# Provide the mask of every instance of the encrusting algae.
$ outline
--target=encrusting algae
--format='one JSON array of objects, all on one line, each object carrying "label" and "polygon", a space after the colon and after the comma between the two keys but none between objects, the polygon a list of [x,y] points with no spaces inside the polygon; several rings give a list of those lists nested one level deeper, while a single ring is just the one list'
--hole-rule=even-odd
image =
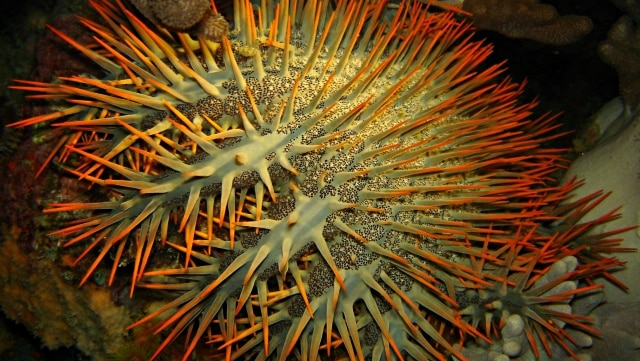
[{"label": "encrusting algae", "polygon": [[[21,80],[13,88],[34,92],[31,97],[51,100],[57,111],[12,124],[19,128],[45,122],[62,135],[50,157],[84,182],[109,189],[109,200],[50,204],[45,212],[77,212],[84,215],[52,235],[65,239],[65,245],[87,244],[78,260],[90,259],[92,263],[80,284],[84,284],[101,263],[113,259],[111,283],[126,250],[135,253],[130,294],[137,288],[171,291],[177,296],[128,328],[142,327],[161,317],[153,330],[167,334],[152,359],[183,334],[188,335],[183,360],[206,342],[232,360],[316,360],[341,349],[353,360],[466,358],[460,348],[469,340],[493,341],[505,324],[518,326],[534,356],[562,351],[577,359],[577,344],[565,328],[598,335],[589,318],[570,312],[573,296],[595,292],[594,277],[615,278],[609,273],[622,265],[608,253],[621,250],[612,234],[585,236],[596,225],[615,217],[614,211],[592,222],[580,223],[580,217],[605,197],[597,193],[569,205],[560,204],[580,182],[556,185],[551,174],[565,166],[561,149],[545,148],[542,144],[557,137],[553,116],[530,119],[534,104],[519,104],[522,86],[503,79],[503,65],[483,66],[492,47],[472,39],[470,26],[457,18],[455,9],[435,1],[428,5],[412,1],[393,4],[382,1],[263,1],[256,8],[248,1],[234,1],[233,23],[218,43],[146,23],[120,0],[90,0],[104,21],[80,20],[95,36],[93,45],[85,47],[56,29],[50,29],[105,70],[102,78],[71,76],[52,84]],[[183,268],[149,269],[158,247],[172,247],[183,254]],[[82,159],[75,165],[68,161],[73,153]],[[179,243],[170,242],[176,231],[182,236]],[[513,344],[509,352],[520,353]]]}]

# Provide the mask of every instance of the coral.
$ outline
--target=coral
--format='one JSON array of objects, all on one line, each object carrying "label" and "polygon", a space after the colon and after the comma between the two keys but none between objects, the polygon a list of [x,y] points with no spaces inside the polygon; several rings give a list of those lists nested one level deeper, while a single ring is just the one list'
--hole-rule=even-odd
[{"label": "coral", "polygon": [[175,30],[185,30],[193,26],[201,20],[209,9],[209,3],[205,0],[182,0],[178,1],[168,0],[156,0],[149,3],[151,10],[158,21],[165,26]]},{"label": "coral", "polygon": [[[572,256],[568,256],[556,262],[526,290],[523,286],[528,280],[521,278],[518,282],[523,284],[511,289],[502,284],[480,290],[478,296],[471,297],[472,302],[463,312],[474,316],[474,325],[484,321],[488,326],[493,319],[500,319],[500,337],[495,337],[491,346],[475,348],[468,346],[462,353],[472,360],[485,357],[493,360],[508,359],[524,360],[533,358],[540,359],[541,355],[540,351],[543,347],[550,354],[557,355],[559,346],[569,350],[572,346],[579,349],[591,346],[592,341],[589,334],[600,336],[592,327],[585,323],[575,323],[580,320],[585,321],[586,317],[573,313],[571,303],[576,294],[590,294],[595,288],[587,286],[580,290],[576,278],[570,275],[576,271],[578,260]],[[575,333],[570,337],[572,344],[562,341],[566,321],[578,326],[583,331],[578,338],[577,330],[570,330]],[[555,337],[559,344],[548,343]],[[582,360],[589,354],[578,355]],[[550,353],[551,348],[556,348]]]},{"label": "coral", "polygon": [[3,238],[0,248],[0,291],[3,295],[2,310],[8,317],[26,325],[41,339],[45,347],[52,349],[64,346],[75,346],[87,354],[98,355],[106,355],[114,352],[124,340],[126,333],[124,329],[132,320],[126,308],[112,304],[109,290],[90,286],[78,291],[77,286],[61,277],[63,271],[41,256],[37,257],[20,249],[17,241],[20,233],[17,227],[2,229]]},{"label": "coral", "polygon": [[209,40],[214,41],[220,42],[227,34],[229,30],[229,25],[227,21],[219,14],[215,14],[209,11],[198,24],[194,30],[194,34]]},{"label": "coral", "polygon": [[640,103],[640,32],[631,17],[624,15],[610,29],[606,40],[602,42],[598,49],[601,58],[615,69],[618,75],[620,91],[620,94],[625,104],[629,107],[635,109]]},{"label": "coral", "polygon": [[[566,178],[577,177],[583,178],[587,181],[575,191],[574,198],[580,197],[599,189],[612,189],[616,190],[597,207],[583,217],[584,221],[594,220],[606,215],[612,207],[621,206],[621,216],[592,230],[593,234],[607,233],[623,226],[640,226],[640,202],[638,190],[640,186],[640,160],[638,156],[640,152],[640,117],[636,113],[628,125],[613,137],[605,142],[599,144],[574,161],[565,176]],[[622,272],[616,277],[628,285],[637,284],[636,276],[640,271],[640,254],[633,252],[625,252],[616,256],[625,263],[628,271]],[[626,291],[615,287],[606,288],[607,302],[617,302],[632,303],[640,299],[640,291],[634,287]],[[640,245],[640,233],[636,230],[622,234],[622,247],[637,249]]]},{"label": "coral", "polygon": [[588,17],[575,15],[559,15],[553,6],[546,4],[540,4],[538,0],[465,0],[462,9],[471,13],[471,18],[476,26],[481,29],[495,31],[507,37],[520,39],[521,38],[533,40],[546,44],[555,45],[566,45],[577,41],[590,32],[593,26],[592,22]]},{"label": "coral", "polygon": [[[179,339],[185,337],[184,361],[208,342],[227,359],[312,359],[342,351],[350,359],[428,359],[464,358],[458,346],[476,340],[487,342],[500,330],[510,353],[521,347],[518,321],[535,355],[554,354],[553,344],[577,359],[567,328],[593,333],[587,317],[571,313],[570,300],[599,288],[590,283],[622,265],[606,253],[620,251],[615,231],[588,238],[584,233],[616,217],[613,212],[583,224],[579,218],[602,199],[597,192],[568,204],[561,203],[579,183],[556,184],[550,175],[565,166],[560,150],[541,146],[557,137],[553,116],[529,117],[536,104],[519,104],[522,86],[502,78],[501,66],[480,67],[492,49],[468,36],[470,27],[450,11],[435,11],[414,1],[402,2],[389,12],[384,2],[338,1],[334,9],[328,2],[281,2],[274,10],[263,2],[256,11],[249,1],[235,1],[234,28],[217,42],[147,25],[120,1],[91,1],[105,22],[80,20],[94,35],[92,44],[83,44],[52,26],[51,31],[103,69],[103,76],[64,76],[51,83],[20,80],[12,87],[49,100],[56,111],[15,122],[14,128],[46,123],[62,134],[50,157],[71,175],[100,190],[92,201],[74,196],[47,205],[46,214],[73,215],[74,221],[50,234],[74,249],[86,245],[74,262],[85,270],[80,286],[98,278],[112,285],[117,274],[128,273],[133,298],[137,289],[160,290],[174,297],[127,328],[149,328],[165,337],[151,358],[161,357]],[[180,264],[156,259],[168,246],[180,255]],[[111,272],[104,273],[103,263],[111,263]]]},{"label": "coral", "polygon": [[213,41],[220,41],[226,34],[228,30],[228,24],[224,18],[218,13],[214,13],[210,7],[208,0],[131,0],[132,4],[146,17],[153,22],[174,31],[179,31],[188,32],[194,35]]},{"label": "coral", "polygon": [[620,96],[618,96],[608,102],[587,120],[586,124],[583,130],[577,134],[573,141],[574,150],[580,154],[609,139],[620,131],[625,126],[628,121],[625,112],[626,108]]},{"label": "coral", "polygon": [[636,23],[640,20],[640,2],[637,0],[609,0],[614,4],[621,10],[626,14],[632,18]]},{"label": "coral", "polygon": [[207,0],[181,0],[177,1],[165,0],[131,0],[131,3],[146,17],[153,22],[175,30],[185,31],[196,24],[201,21],[207,11],[209,11],[209,5]]}]

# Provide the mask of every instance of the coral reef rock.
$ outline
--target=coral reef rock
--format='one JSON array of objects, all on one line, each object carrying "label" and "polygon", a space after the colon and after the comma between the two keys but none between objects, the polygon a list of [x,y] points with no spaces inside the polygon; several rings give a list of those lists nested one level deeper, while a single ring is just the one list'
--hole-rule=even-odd
[{"label": "coral reef rock", "polygon": [[125,327],[133,321],[126,307],[114,305],[110,295],[110,290],[92,285],[79,289],[75,283],[64,279],[63,274],[64,270],[56,266],[47,258],[32,252],[21,250],[17,242],[20,230],[16,227],[3,229],[3,236],[0,245],[0,291],[2,295],[1,310],[10,318],[28,327],[42,342],[45,347],[52,349],[63,347],[76,347],[87,355],[94,355],[98,361],[106,355],[113,354],[125,341],[127,334]]}]

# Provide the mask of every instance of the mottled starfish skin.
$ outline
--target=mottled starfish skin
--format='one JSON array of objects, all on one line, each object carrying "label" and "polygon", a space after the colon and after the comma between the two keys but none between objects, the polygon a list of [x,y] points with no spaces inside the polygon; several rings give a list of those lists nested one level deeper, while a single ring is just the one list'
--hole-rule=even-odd
[{"label": "mottled starfish skin", "polygon": [[[131,293],[135,286],[180,291],[180,297],[131,326],[136,327],[167,311],[169,316],[156,328],[157,332],[173,327],[154,358],[186,329],[190,336],[185,361],[204,335],[224,351],[227,359],[286,359],[289,355],[313,360],[341,345],[352,359],[444,359],[448,353],[464,358],[442,333],[448,329],[458,338],[488,338],[476,329],[485,316],[487,336],[499,314],[481,313],[484,304],[459,304],[460,293],[485,289],[496,294],[508,286],[521,294],[550,263],[574,253],[568,240],[537,230],[546,220],[563,218],[549,210],[576,185],[549,186],[549,174],[562,165],[558,150],[540,148],[541,143],[552,138],[552,118],[528,119],[533,104],[517,105],[521,86],[496,79],[503,71],[499,65],[478,70],[491,48],[468,38],[468,26],[457,22],[451,12],[430,13],[424,5],[403,2],[391,17],[383,2],[341,1],[333,12],[327,2],[287,3],[261,8],[257,17],[248,1],[235,2],[235,29],[219,44],[151,29],[120,4],[103,0],[93,3],[108,25],[82,20],[96,34],[97,50],[83,46],[54,29],[60,36],[106,70],[104,80],[81,76],[63,79],[59,85],[27,82],[15,87],[72,103],[59,112],[21,121],[15,127],[47,121],[66,130],[59,152],[52,153],[61,163],[74,151],[85,160],[70,173],[113,190],[113,199],[106,202],[52,204],[47,212],[88,211],[93,214],[53,234],[70,238],[65,245],[92,241],[80,258],[98,253],[81,283],[85,282],[108,253],[116,249],[111,282],[126,246],[136,251]],[[146,271],[156,240],[167,242],[171,221],[184,233],[184,245],[168,243],[185,254],[184,269]],[[540,323],[571,319],[573,314],[543,313],[543,317],[525,315]],[[598,259],[592,269],[604,270],[619,264]],[[577,279],[594,276],[598,272],[579,269],[571,275]],[[589,228],[571,223],[564,234],[578,234]],[[565,334],[552,327],[553,341],[562,342]],[[544,303],[566,301],[569,296],[544,298]],[[536,334],[545,339],[539,326],[534,326]],[[540,290],[527,293],[542,297]]]}]

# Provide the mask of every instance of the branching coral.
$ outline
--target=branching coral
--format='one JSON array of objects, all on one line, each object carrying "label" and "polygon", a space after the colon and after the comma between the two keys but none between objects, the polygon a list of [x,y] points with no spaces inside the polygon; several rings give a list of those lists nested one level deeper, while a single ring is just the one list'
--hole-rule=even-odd
[{"label": "branching coral", "polygon": [[630,16],[622,16],[611,28],[608,34],[608,38],[599,46],[599,52],[603,60],[614,68],[618,74],[620,93],[625,104],[632,108],[636,108],[640,103],[640,31]]},{"label": "branching coral", "polygon": [[591,31],[593,25],[590,19],[584,16],[570,15],[560,16],[552,5],[540,4],[538,0],[465,0],[462,9],[471,13],[473,22],[478,28],[495,31],[511,38],[523,38],[537,41],[542,43],[554,45],[564,45],[572,43],[580,39]]}]

